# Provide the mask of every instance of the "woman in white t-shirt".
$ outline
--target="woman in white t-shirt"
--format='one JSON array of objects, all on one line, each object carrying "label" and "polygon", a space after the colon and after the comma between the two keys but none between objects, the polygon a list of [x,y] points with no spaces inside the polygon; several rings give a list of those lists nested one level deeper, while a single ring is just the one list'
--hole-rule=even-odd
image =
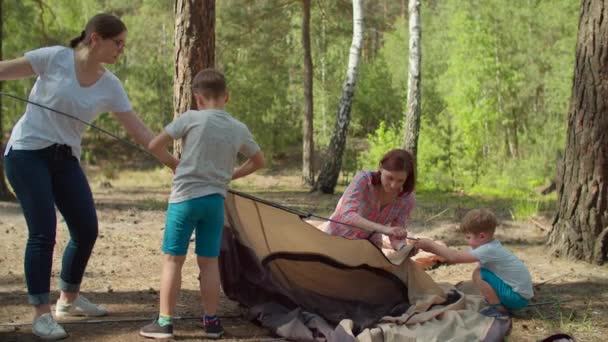
[{"label": "woman in white t-shirt", "polygon": [[[56,229],[55,205],[59,210],[67,223],[71,238],[64,252],[59,283],[60,293],[55,312],[58,317],[73,315],[100,316],[108,314],[105,309],[90,302],[79,293],[84,272],[98,234],[98,224],[91,190],[80,165],[81,139],[86,127],[82,122],[28,103],[24,113],[13,129],[4,153],[7,176],[22,206],[29,233],[25,254],[25,274],[30,302],[34,307],[33,333],[46,339],[58,339],[66,336],[65,330],[53,319],[50,310],[50,280]],[[27,52],[24,57],[0,62],[0,80],[12,80],[38,76],[29,96],[29,100],[71,115],[91,123],[100,113],[111,112],[131,136],[141,145],[147,146],[153,135],[135,114],[119,79],[105,68],[103,64],[114,64],[126,47],[127,29],[121,20],[111,14],[99,14],[90,19],[81,35],[71,41],[70,47],[56,46],[43,48]],[[178,161],[167,152],[159,159],[174,170]]]}]

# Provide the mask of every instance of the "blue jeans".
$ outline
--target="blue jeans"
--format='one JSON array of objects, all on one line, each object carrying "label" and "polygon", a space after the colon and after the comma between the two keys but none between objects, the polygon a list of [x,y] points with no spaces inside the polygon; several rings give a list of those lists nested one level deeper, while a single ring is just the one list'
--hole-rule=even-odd
[{"label": "blue jeans", "polygon": [[90,256],[98,234],[98,223],[92,195],[88,182],[77,159],[71,155],[70,146],[56,144],[40,150],[11,150],[5,158],[5,166],[7,177],[15,192],[23,210],[29,233],[25,253],[24,268],[30,304],[35,305],[49,304],[50,282],[53,252],[55,243],[57,224],[55,205],[64,218],[69,230],[70,238],[63,255],[59,286],[61,290],[68,292],[78,292]]}]

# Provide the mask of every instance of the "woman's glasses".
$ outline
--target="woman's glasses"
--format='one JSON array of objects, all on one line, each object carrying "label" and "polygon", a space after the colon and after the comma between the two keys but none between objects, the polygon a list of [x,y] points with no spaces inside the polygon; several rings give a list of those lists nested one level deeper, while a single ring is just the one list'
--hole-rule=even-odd
[{"label": "woman's glasses", "polygon": [[115,43],[115,44],[118,49],[121,49],[125,47],[126,45],[125,41],[120,39],[109,38]]}]

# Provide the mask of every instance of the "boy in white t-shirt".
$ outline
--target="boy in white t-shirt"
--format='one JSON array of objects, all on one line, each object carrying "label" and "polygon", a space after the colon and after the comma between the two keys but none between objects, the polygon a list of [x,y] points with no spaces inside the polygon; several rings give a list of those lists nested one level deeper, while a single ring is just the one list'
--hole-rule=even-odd
[{"label": "boy in white t-shirt", "polygon": [[[224,76],[214,69],[205,69],[195,76],[192,87],[198,110],[190,110],[182,114],[166,127],[164,131],[150,142],[149,149],[156,154],[165,150],[166,145],[177,139],[183,139],[183,152],[173,180],[167,213],[162,249],[164,256],[160,290],[160,311],[158,317],[140,330],[140,336],[163,339],[173,337],[173,324],[172,319],[181,282],[181,271],[186,255],[190,238],[194,229],[196,238],[195,251],[201,275],[200,289],[204,310],[202,320],[205,338],[218,338],[224,333],[223,328],[216,314],[218,308],[220,285],[218,259],[224,220],[224,198],[230,181],[247,175],[264,166],[264,156],[247,127],[224,110],[225,104],[229,99]],[[246,162],[234,170],[239,152],[247,158]]]},{"label": "boy in white t-shirt", "polygon": [[504,247],[494,236],[497,220],[494,214],[486,209],[475,209],[468,212],[463,219],[460,228],[472,250],[464,252],[452,249],[438,244],[428,239],[421,239],[416,242],[416,247],[443,257],[450,263],[479,263],[473,274],[473,280],[488,303],[488,307],[482,309],[481,313],[487,316],[501,318],[508,317],[508,310],[518,310],[525,307],[534,294],[530,273],[522,261]]}]

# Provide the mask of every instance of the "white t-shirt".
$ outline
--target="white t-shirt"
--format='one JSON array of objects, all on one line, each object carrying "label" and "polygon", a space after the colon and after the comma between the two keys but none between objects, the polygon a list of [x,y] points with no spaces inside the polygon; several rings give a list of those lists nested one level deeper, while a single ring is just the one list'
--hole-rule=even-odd
[{"label": "white t-shirt", "polygon": [[[29,96],[29,100],[65,113],[90,123],[100,114],[106,112],[126,112],[131,110],[131,105],[125,92],[118,78],[108,70],[92,86],[82,87],[76,79],[74,50],[61,46],[53,46],[27,52],[25,56],[38,76]],[[20,150],[36,150],[44,148],[56,143],[69,145],[72,149],[72,154],[79,160],[81,151],[81,141],[86,125],[76,120],[32,104],[27,104],[25,112],[13,129],[5,151],[5,156],[11,149]]]},{"label": "white t-shirt", "polygon": [[475,256],[479,261],[481,267],[489,270],[502,280],[523,297],[529,299],[533,297],[533,287],[530,273],[522,261],[508,250],[497,240],[493,240],[470,251],[471,255]]},{"label": "white t-shirt", "polygon": [[231,180],[238,153],[242,153],[248,159],[261,150],[246,125],[235,119],[228,113],[222,110],[211,109],[209,110],[190,110],[182,114],[171,123],[165,127],[166,133],[175,139],[184,138],[182,155],[174,176],[171,195],[169,199],[169,203],[176,203],[212,194],[219,194],[225,197],[228,184]]}]

